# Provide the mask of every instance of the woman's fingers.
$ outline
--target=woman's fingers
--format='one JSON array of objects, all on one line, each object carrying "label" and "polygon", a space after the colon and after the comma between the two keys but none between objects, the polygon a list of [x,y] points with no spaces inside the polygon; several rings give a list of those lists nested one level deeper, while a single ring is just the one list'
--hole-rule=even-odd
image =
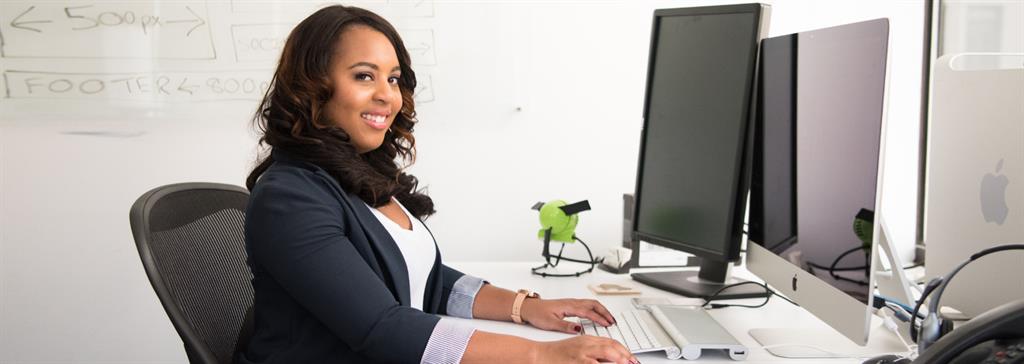
[{"label": "woman's fingers", "polygon": [[612,325],[612,321],[608,320],[608,319],[589,308],[583,307],[573,307],[568,313],[572,316],[583,318],[587,319],[603,326],[608,326]]},{"label": "woman's fingers", "polygon": [[624,364],[638,362],[630,351],[617,341],[606,338],[595,338],[600,340],[599,348],[591,354],[598,355],[593,358],[605,361],[610,361],[615,363]]},{"label": "woman's fingers", "polygon": [[604,326],[616,324],[614,318],[603,305],[594,300],[576,300],[578,301],[573,303],[567,313],[574,316],[588,319]]},{"label": "woman's fingers", "polygon": [[595,300],[586,300],[590,304],[592,309],[599,314],[604,317],[613,324],[617,324],[614,317],[604,305],[599,302]]},{"label": "woman's fingers", "polygon": [[566,333],[573,334],[581,334],[583,330],[582,329],[581,325],[574,322],[563,320],[557,320],[559,321],[557,329]]}]

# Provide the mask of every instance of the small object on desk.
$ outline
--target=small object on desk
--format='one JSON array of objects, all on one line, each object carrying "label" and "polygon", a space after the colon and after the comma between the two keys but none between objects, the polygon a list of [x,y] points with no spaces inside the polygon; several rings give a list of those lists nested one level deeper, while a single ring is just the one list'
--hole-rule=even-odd
[{"label": "small object on desk", "polygon": [[[542,255],[545,259],[545,264],[530,269],[532,273],[544,277],[578,277],[583,274],[591,272],[603,260],[595,259],[588,245],[576,236],[574,232],[579,219],[578,213],[592,209],[586,199],[569,205],[561,200],[555,200],[545,203],[540,201],[530,208],[539,212],[541,227],[537,236],[543,240]],[[564,257],[562,253],[566,244],[578,242],[585,248],[589,258],[585,260]],[[577,263],[589,264],[589,268],[573,273],[553,273],[547,270],[556,267],[562,260]],[[557,255],[551,255],[550,250],[551,241],[563,243]]]},{"label": "small object on desk", "polygon": [[611,273],[618,274],[628,273],[632,265],[630,259],[632,254],[632,250],[624,247],[616,247],[609,250],[604,257],[602,262],[599,268],[600,268]]},{"label": "small object on desk", "polygon": [[600,284],[594,284],[588,285],[588,288],[596,294],[601,295],[626,295],[641,294],[641,292],[631,287],[619,285],[620,284],[605,283]]}]

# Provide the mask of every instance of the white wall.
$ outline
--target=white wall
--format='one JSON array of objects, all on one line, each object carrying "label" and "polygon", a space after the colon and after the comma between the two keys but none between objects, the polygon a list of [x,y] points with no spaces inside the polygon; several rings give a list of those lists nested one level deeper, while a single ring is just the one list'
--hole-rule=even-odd
[{"label": "white wall", "polygon": [[[428,220],[447,260],[538,260],[537,217],[529,208],[535,201],[589,199],[595,210],[584,213],[577,233],[599,252],[620,243],[621,194],[633,191],[652,9],[725,3],[704,1],[503,1],[433,2],[431,17],[395,16],[398,28],[433,30],[433,61],[422,61],[416,68],[432,89],[419,95],[418,162],[412,169],[434,199],[439,214]],[[171,100],[127,101],[76,99],[27,100],[6,98],[0,103],[0,362],[186,362],[180,343],[146,279],[129,230],[127,212],[133,200],[153,186],[184,181],[209,181],[242,184],[254,158],[254,139],[248,122],[255,100],[198,102]],[[923,8],[921,1],[790,1],[773,1],[770,36],[881,17],[891,18],[890,93],[883,211],[906,258],[914,239],[921,39]],[[0,58],[0,70],[42,67],[84,70],[115,67],[96,60],[26,59]],[[206,71],[235,65],[220,59],[204,64],[167,60],[139,66],[165,69],[193,68]],[[206,7],[212,29],[227,29],[232,12],[227,3],[209,2]],[[212,41],[222,48],[232,40],[216,32]],[[259,69],[267,63],[256,63],[245,69]],[[284,21],[300,19],[290,12]]]}]

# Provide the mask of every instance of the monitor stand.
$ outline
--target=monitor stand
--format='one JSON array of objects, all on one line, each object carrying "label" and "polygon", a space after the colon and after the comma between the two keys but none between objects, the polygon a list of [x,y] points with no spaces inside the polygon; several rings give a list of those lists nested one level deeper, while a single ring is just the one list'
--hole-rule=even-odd
[{"label": "monitor stand", "polygon": [[[743,282],[745,280],[733,279],[729,277],[730,262],[722,261],[702,257],[699,271],[688,270],[684,271],[653,272],[647,273],[634,273],[630,276],[636,281],[657,288],[688,297],[703,298],[709,298],[726,285]],[[729,288],[719,293],[714,299],[734,299],[766,297],[768,294],[762,285],[750,283]]]},{"label": "monitor stand", "polygon": [[[863,346],[857,345],[846,337],[829,328],[763,328],[751,329],[748,333],[767,351],[776,357],[798,359],[823,358],[864,358],[887,354],[903,355],[908,353],[909,349],[896,334],[887,329],[878,322],[874,322],[870,331],[867,344]],[[872,321],[881,321],[876,318]]]},{"label": "monitor stand", "polygon": [[[866,357],[884,354],[906,354],[909,350],[909,328],[907,323],[897,322],[898,332],[894,333],[882,325],[880,317],[872,315],[871,327],[866,345],[860,346],[831,328],[814,329],[792,328],[758,328],[749,330],[749,334],[768,352],[778,357],[789,358],[837,358]],[[879,214],[878,219],[879,227],[876,248],[872,250],[872,267],[878,294],[912,306],[915,301],[912,291],[916,291],[917,287],[906,277],[898,254],[888,238],[890,234],[883,216]]]}]

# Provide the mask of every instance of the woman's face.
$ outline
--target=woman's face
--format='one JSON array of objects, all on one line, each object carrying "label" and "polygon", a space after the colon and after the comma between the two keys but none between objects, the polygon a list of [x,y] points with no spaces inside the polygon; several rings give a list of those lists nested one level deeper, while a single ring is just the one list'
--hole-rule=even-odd
[{"label": "woman's face", "polygon": [[342,32],[336,52],[333,57],[330,76],[333,82],[334,94],[325,109],[330,120],[347,133],[351,137],[351,141],[358,153],[364,153],[374,150],[382,144],[385,134],[402,107],[402,99],[398,82],[400,74],[400,66],[394,47],[384,34],[368,26],[355,25]]}]

